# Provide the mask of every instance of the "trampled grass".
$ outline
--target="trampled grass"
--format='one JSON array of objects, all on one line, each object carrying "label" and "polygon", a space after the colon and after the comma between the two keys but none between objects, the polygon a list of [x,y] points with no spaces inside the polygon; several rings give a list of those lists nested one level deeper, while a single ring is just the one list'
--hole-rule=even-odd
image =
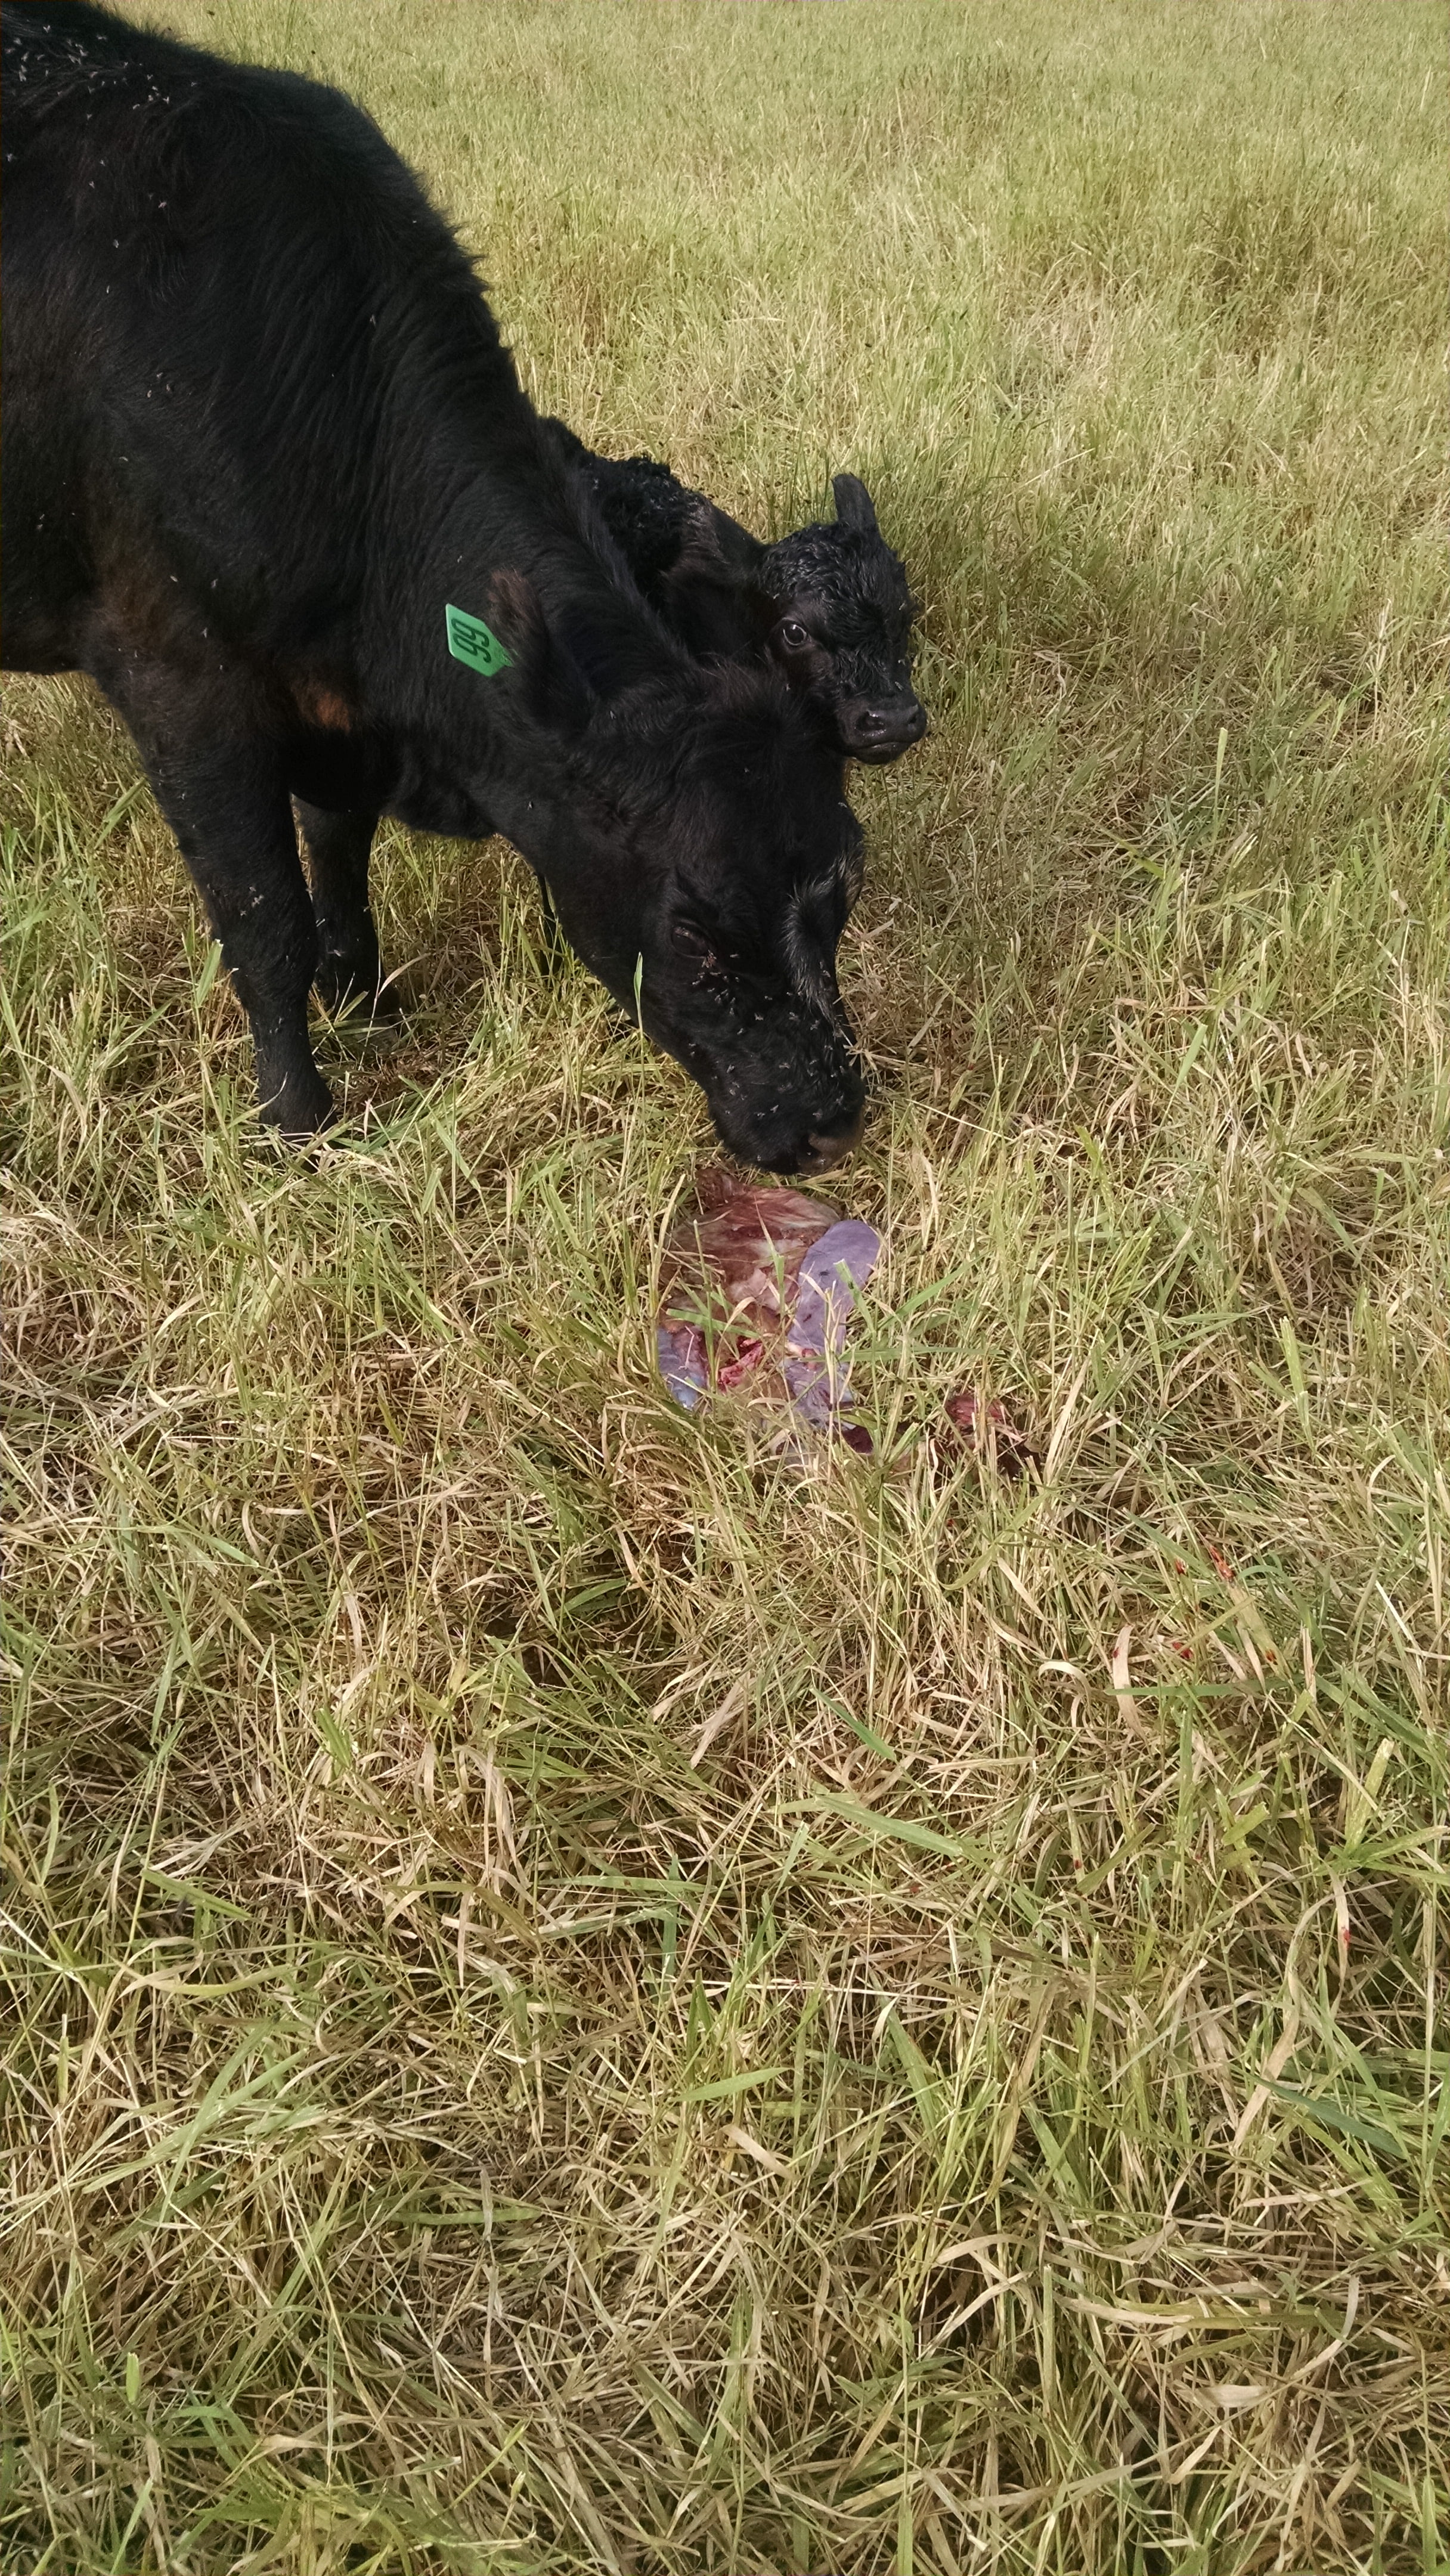
[{"label": "trampled grass", "polygon": [[[506,852],[388,837],[380,911],[414,999],[404,1039],[333,1060],[354,1116],[335,1148],[289,1162],[255,1135],[247,1046],[125,738],[79,682],[16,682],[5,700],[9,1563],[2,2042],[9,2188],[0,2271],[5,2576],[766,2571],[1189,2576],[1450,2566],[1446,1583],[1450,1570],[1450,897],[1442,819],[1441,11],[1431,6],[641,6],[171,5],[183,32],[334,75],[369,102],[476,244],[532,386],[602,440],[654,447],[762,527],[804,516],[841,465],[864,472],[923,596],[932,739],[896,773],[857,780],[872,857],[843,979],[880,1080],[866,1143],[840,1187],[889,1247],[855,1366],[881,1453],[790,1471],[752,1453],[746,1423],[676,1414],[651,1373],[650,1282],[665,1224],[709,1138],[697,1096],[546,953],[527,873]],[[999,1395],[1041,1462],[1015,1482],[934,1443],[942,1396],[968,1380]]]}]

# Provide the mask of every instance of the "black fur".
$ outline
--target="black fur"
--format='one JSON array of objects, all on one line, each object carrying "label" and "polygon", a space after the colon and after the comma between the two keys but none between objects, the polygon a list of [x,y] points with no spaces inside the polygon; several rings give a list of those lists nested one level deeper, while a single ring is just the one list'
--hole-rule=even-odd
[{"label": "black fur", "polygon": [[[412,176],[366,117],[341,95],[286,73],[233,66],[148,34],[81,0],[2,0],[0,34],[5,342],[3,646],[12,667],[88,670],[123,714],[210,913],[254,1034],[264,1112],[287,1131],[309,1132],[331,1115],[307,1036],[307,988],[376,1001],[382,976],[367,898],[367,852],[379,808],[423,829],[474,838],[502,829],[545,879],[568,938],[623,1005],[702,1082],[723,1139],[750,1160],[777,1170],[823,1167],[854,1139],[863,1095],[833,962],[860,855],[839,759],[770,671],[700,665],[643,599],[591,502],[525,398],[473,270]],[[514,656],[488,679],[448,656],[443,620],[446,602],[488,619]],[[310,852],[311,894],[300,864],[293,799]]]},{"label": "black fur", "polygon": [[894,759],[925,733],[928,720],[912,685],[912,626],[916,611],[904,567],[882,536],[866,487],[851,475],[834,478],[838,515],[834,523],[812,523],[767,547],[647,453],[616,460],[593,452],[559,419],[546,423],[558,447],[587,482],[608,528],[644,593],[697,653],[744,659],[765,655],[821,718],[843,753],[877,765]]}]

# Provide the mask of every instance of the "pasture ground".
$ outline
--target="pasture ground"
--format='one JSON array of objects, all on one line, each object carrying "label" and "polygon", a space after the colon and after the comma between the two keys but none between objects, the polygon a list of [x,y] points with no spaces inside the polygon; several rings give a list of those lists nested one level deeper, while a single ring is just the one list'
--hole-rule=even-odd
[{"label": "pasture ground", "polygon": [[[380,910],[415,1003],[398,1047],[328,1045],[353,1122],[315,1161],[276,1157],[253,1128],[248,1047],[126,739],[79,682],[14,683],[4,717],[10,1732],[4,1794],[1,2565],[9,2576],[525,2576],[551,2570],[1190,2576],[1450,2567],[1446,1740],[1450,1507],[1450,888],[1437,795],[1444,742],[1441,430],[1443,11],[1434,5],[637,6],[168,0],[184,33],[335,76],[370,104],[476,245],[532,387],[603,441],[652,447],[762,527],[809,515],[838,466],[865,473],[923,594],[931,741],[895,774],[857,777],[871,872],[843,974],[881,1089],[844,1193],[889,1245],[856,1371],[883,1457],[782,1470],[739,1418],[677,1415],[651,1374],[651,1276],[666,1219],[709,1140],[698,1096],[614,1024],[584,973],[549,969],[527,874],[508,852],[387,837]],[[968,1379],[999,1396],[1042,1459],[1020,1482],[933,1445],[942,1396]]]}]

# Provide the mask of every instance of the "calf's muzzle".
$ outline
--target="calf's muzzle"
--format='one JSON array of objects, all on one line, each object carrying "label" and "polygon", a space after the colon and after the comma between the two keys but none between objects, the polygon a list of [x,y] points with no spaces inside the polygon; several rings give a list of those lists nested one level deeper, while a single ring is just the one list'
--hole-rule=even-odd
[{"label": "calf's muzzle", "polygon": [[919,700],[914,695],[898,698],[847,702],[840,710],[838,721],[841,743],[855,758],[870,763],[891,760],[922,738],[927,729],[927,715]]}]

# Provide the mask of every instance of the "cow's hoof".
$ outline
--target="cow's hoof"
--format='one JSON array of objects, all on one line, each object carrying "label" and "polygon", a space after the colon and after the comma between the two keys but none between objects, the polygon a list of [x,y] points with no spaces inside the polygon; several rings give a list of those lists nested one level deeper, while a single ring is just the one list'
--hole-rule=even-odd
[{"label": "cow's hoof", "polygon": [[288,1145],[306,1144],[336,1123],[337,1113],[329,1087],[319,1074],[313,1073],[310,1079],[300,1075],[292,1076],[261,1099],[260,1110],[263,1125]]},{"label": "cow's hoof", "polygon": [[344,961],[322,961],[314,977],[314,991],[329,1019],[350,1024],[393,1023],[401,1016],[402,1001],[393,982],[379,982],[377,970],[354,969]]}]

